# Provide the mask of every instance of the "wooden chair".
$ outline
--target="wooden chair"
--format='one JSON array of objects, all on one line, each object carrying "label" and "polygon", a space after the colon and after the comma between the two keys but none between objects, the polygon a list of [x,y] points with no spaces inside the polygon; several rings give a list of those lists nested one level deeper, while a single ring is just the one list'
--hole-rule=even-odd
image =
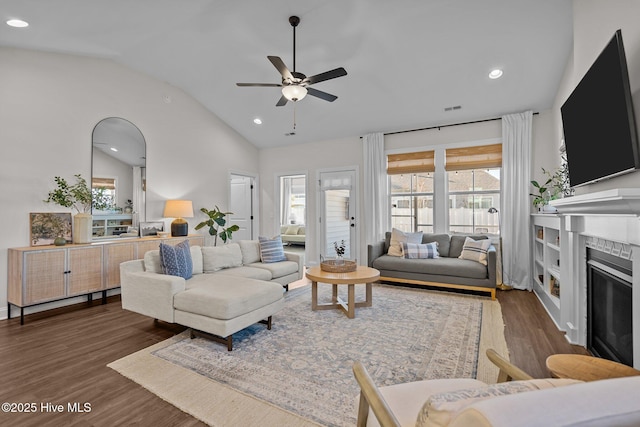
[{"label": "wooden chair", "polygon": [[[375,384],[364,366],[357,360],[353,366],[354,375],[361,389],[357,421],[357,427],[366,427],[370,409],[375,415],[380,426],[385,427],[401,427],[402,425],[380,391]],[[503,382],[513,380],[528,380],[534,378],[512,364],[492,349],[488,349],[486,352],[488,359],[499,368],[498,382]],[[420,382],[427,386],[431,381],[434,385],[438,382],[441,387],[443,382],[450,381],[455,388],[455,381],[462,385],[464,380],[460,379],[453,380],[429,380]],[[421,400],[420,407],[425,399],[424,395],[414,396]],[[417,414],[411,414],[414,423]],[[391,386],[394,387],[402,387],[403,385]]]}]

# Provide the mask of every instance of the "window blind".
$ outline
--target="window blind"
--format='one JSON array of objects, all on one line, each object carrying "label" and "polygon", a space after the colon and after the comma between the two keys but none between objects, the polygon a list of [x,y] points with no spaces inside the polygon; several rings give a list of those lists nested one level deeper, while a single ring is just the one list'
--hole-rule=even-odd
[{"label": "window blind", "polygon": [[502,165],[502,144],[494,144],[490,145],[450,149],[446,149],[446,162],[445,169],[449,171],[479,169],[500,168]]},{"label": "window blind", "polygon": [[111,178],[92,178],[92,188],[104,188],[108,190],[115,190],[116,186],[115,185],[115,179]]},{"label": "window blind", "polygon": [[434,157],[434,151],[424,151],[420,152],[395,154],[389,154],[387,157],[387,174],[392,175],[416,173],[433,172],[435,171]]}]

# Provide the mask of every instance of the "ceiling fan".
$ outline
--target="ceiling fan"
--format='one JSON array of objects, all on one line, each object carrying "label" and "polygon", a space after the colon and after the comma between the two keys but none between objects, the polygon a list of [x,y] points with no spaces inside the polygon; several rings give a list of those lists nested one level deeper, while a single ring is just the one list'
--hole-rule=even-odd
[{"label": "ceiling fan", "polygon": [[300,22],[300,18],[296,16],[290,16],[289,22],[293,28],[293,72],[288,69],[280,57],[274,56],[266,56],[269,60],[281,74],[282,78],[282,84],[268,83],[237,83],[237,86],[244,87],[282,87],[282,96],[276,104],[276,106],[283,106],[289,101],[295,102],[301,100],[308,94],[327,101],[332,102],[336,100],[337,96],[309,87],[314,84],[324,81],[347,75],[346,70],[341,67],[309,77],[301,73],[296,71],[296,28]]}]

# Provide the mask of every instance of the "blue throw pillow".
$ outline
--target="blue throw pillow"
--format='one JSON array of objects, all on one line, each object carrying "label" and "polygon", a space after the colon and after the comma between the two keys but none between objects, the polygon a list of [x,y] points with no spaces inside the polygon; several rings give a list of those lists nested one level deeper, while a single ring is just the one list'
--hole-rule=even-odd
[{"label": "blue throw pillow", "polygon": [[286,261],[287,259],[284,252],[283,247],[282,241],[280,235],[270,239],[263,237],[259,237],[260,252],[262,263],[271,263],[283,261]]},{"label": "blue throw pillow", "polygon": [[439,258],[437,242],[433,242],[425,244],[418,244],[402,242],[402,246],[404,257],[408,259],[432,259]]},{"label": "blue throw pillow", "polygon": [[172,275],[182,277],[185,279],[191,279],[193,272],[193,266],[188,239],[174,246],[162,243],[160,245],[159,251],[162,270],[164,274]]}]

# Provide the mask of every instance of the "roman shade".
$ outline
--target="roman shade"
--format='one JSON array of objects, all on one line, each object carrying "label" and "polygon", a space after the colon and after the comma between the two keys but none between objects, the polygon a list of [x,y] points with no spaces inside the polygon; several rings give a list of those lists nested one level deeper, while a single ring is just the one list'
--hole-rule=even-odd
[{"label": "roman shade", "polygon": [[116,187],[114,178],[92,178],[92,188],[104,188],[108,190],[115,190]]},{"label": "roman shade", "polygon": [[502,144],[493,144],[489,145],[460,148],[446,149],[446,162],[445,169],[449,171],[498,168],[502,167]]},{"label": "roman shade", "polygon": [[408,153],[394,154],[389,154],[387,157],[387,175],[407,174],[416,173],[435,172],[434,156],[435,151],[425,151]]}]

